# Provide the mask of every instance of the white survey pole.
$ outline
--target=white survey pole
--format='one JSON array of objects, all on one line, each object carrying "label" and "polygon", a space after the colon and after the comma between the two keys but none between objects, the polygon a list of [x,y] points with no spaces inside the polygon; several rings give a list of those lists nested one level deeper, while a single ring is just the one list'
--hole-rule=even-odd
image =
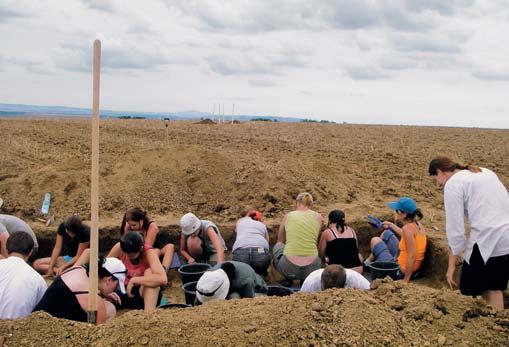
[{"label": "white survey pole", "polygon": [[93,45],[94,49],[93,58],[93,86],[92,141],[91,185],[91,224],[90,247],[89,274],[89,289],[88,312],[88,322],[95,324],[97,320],[98,276],[98,236],[99,222],[98,218],[99,198],[99,107],[100,85],[100,71],[101,43],[99,40],[95,40]]}]

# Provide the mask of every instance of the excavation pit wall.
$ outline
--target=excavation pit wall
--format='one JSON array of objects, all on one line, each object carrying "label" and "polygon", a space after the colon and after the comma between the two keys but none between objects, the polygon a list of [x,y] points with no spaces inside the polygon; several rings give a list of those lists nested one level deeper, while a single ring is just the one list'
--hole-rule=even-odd
[{"label": "excavation pit wall", "polygon": [[[436,232],[428,232],[428,239],[425,259],[423,264],[424,274],[424,278],[420,281],[432,287],[441,287],[444,283],[444,276],[447,269],[447,263],[448,259],[447,246],[444,242],[444,236]],[[380,236],[381,231],[377,230],[370,226],[364,221],[358,221],[348,224],[357,231],[359,250],[363,257],[367,257],[370,252],[369,246],[371,238],[375,236]],[[49,257],[55,243],[56,233],[56,226],[52,228],[43,228],[35,226],[34,230],[37,236],[39,244],[39,250],[36,258]],[[120,228],[117,226],[108,226],[100,228],[99,233],[99,253],[105,256],[120,238]],[[178,251],[179,246],[180,230],[179,226],[175,224],[169,225],[159,225],[159,233],[155,244],[173,243]],[[217,224],[229,250],[226,255],[227,259],[231,259],[231,251],[235,238],[235,224]],[[272,223],[267,223],[267,227],[269,232],[269,242],[271,249],[276,242],[279,224]]]}]

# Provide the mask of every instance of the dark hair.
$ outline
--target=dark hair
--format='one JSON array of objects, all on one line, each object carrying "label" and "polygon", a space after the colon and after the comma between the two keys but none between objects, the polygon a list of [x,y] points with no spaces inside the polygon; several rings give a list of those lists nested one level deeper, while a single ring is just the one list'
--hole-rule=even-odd
[{"label": "dark hair", "polygon": [[334,210],[329,213],[328,218],[329,224],[334,223],[337,227],[339,226],[341,230],[341,233],[343,233],[345,229],[345,215],[343,211],[339,210]]},{"label": "dark hair", "polygon": [[235,267],[231,262],[225,261],[227,262],[222,263],[220,267],[227,275],[231,283],[236,277],[235,274]]},{"label": "dark hair", "polygon": [[413,213],[406,213],[405,211],[406,215],[405,220],[416,221],[421,220],[423,217],[423,215],[420,209],[416,209]]},{"label": "dark hair", "polygon": [[70,216],[64,221],[64,225],[65,229],[74,234],[77,234],[81,232],[82,228],[82,223],[81,219],[78,214],[74,214]]},{"label": "dark hair", "polygon": [[428,171],[430,176],[434,176],[437,175],[437,171],[439,170],[443,172],[452,172],[456,170],[468,170],[474,173],[482,172],[478,166],[470,165],[466,165],[455,162],[447,157],[438,157],[430,161]]},{"label": "dark hair", "polygon": [[[114,281],[119,279],[117,278],[112,274],[104,267],[104,263],[106,262],[106,258],[103,256],[99,256],[98,259],[98,278],[101,279],[107,277],[113,277]],[[83,265],[83,268],[85,268],[88,277],[89,275],[90,265],[91,264],[87,263]]]},{"label": "dark hair", "polygon": [[14,253],[18,253],[23,255],[28,256],[34,247],[34,242],[31,236],[25,232],[21,231],[15,231],[7,238],[6,246],[8,254]]},{"label": "dark hair", "polygon": [[143,249],[144,242],[143,235],[142,235],[138,232],[132,231],[130,231],[121,236],[120,245],[122,252],[126,253],[132,253],[141,252]]},{"label": "dark hair", "polygon": [[125,227],[128,221],[134,221],[136,222],[143,221],[143,223],[142,230],[146,232],[151,222],[147,215],[147,212],[139,208],[135,207],[136,208],[131,208],[126,211],[124,215],[121,223],[120,230],[122,236],[125,232]]},{"label": "dark hair", "polygon": [[346,281],[346,272],[344,267],[338,264],[329,265],[323,270],[321,278],[321,284],[322,290],[333,288],[344,288]]}]

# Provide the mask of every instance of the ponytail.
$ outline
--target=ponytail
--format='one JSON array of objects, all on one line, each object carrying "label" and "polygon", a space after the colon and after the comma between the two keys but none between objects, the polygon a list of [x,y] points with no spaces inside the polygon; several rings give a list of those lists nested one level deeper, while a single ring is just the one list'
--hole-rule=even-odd
[{"label": "ponytail", "polygon": [[339,232],[343,233],[345,229],[345,215],[343,211],[339,210],[334,210],[330,212],[328,216],[329,224],[333,223],[337,225],[335,226],[342,231]]},{"label": "ponytail", "polygon": [[313,199],[312,195],[306,192],[302,192],[304,193],[301,193],[297,196],[296,201],[302,205],[310,208],[313,203]]},{"label": "ponytail", "polygon": [[452,161],[449,157],[438,157],[430,161],[428,171],[430,176],[436,176],[438,170],[445,172],[453,172],[456,170],[468,170],[474,173],[478,173],[482,171],[478,166],[470,165],[466,165]]},{"label": "ponytail", "polygon": [[418,208],[412,213],[407,213],[405,219],[411,221],[416,222],[423,219],[423,215],[422,211]]}]

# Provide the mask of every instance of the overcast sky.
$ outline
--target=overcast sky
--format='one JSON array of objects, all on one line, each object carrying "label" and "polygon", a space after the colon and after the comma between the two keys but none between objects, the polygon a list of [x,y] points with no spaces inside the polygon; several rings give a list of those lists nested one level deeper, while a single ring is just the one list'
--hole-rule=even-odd
[{"label": "overcast sky", "polygon": [[0,0],[0,102],[81,107],[91,107],[91,68],[93,39],[100,38],[102,46],[101,109],[170,112],[187,110],[212,111],[215,103],[225,104],[225,114],[231,114],[233,103],[237,114],[303,116],[341,122],[470,126],[509,128],[509,0],[294,0],[268,1],[188,0],[174,1],[78,0],[52,1]]}]

